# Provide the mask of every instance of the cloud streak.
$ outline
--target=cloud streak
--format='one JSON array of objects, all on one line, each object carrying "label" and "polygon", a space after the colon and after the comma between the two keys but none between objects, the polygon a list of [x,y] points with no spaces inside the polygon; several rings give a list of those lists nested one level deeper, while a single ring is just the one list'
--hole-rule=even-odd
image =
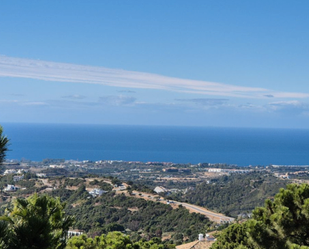
[{"label": "cloud streak", "polygon": [[77,100],[85,99],[86,97],[82,95],[69,95],[65,96],[62,96],[62,98],[70,99]]},{"label": "cloud streak", "polygon": [[192,103],[199,105],[206,106],[219,106],[223,105],[227,103],[228,99],[218,99],[200,98],[197,98],[193,99],[176,99],[176,101]]},{"label": "cloud streak", "polygon": [[0,77],[15,77],[37,79],[47,81],[70,82],[96,84],[126,88],[132,88],[153,89],[192,93],[216,96],[223,96],[247,98],[266,98],[270,96],[285,98],[304,98],[309,97],[309,94],[305,93],[279,92],[275,92],[264,88],[252,87],[247,87],[210,82],[170,77],[155,74],[122,70],[120,69],[111,69],[103,67],[86,66],[80,65],[53,62],[37,60],[0,56]]},{"label": "cloud streak", "polygon": [[116,106],[120,106],[133,105],[135,103],[136,99],[137,98],[125,96],[119,95],[121,96],[108,96],[100,97],[100,103],[106,104],[107,105]]},{"label": "cloud streak", "polygon": [[269,105],[272,109],[277,111],[278,110],[309,110],[309,105],[296,100],[291,100],[293,101],[283,101],[273,102],[269,103]]}]

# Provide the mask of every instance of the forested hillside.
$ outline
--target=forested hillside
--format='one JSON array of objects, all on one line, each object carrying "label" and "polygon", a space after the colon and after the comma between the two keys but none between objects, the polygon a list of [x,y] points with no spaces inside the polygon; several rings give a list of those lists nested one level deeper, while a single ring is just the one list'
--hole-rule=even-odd
[{"label": "forested hillside", "polygon": [[250,212],[257,206],[261,206],[267,198],[271,198],[278,192],[280,188],[284,187],[290,182],[284,181],[264,172],[253,172],[253,173],[237,175],[225,176],[213,180],[209,183],[203,183],[198,185],[193,189],[190,190],[183,196],[179,194],[176,198],[191,203],[206,207],[212,210],[235,216],[242,213]]},{"label": "forested hillside", "polygon": [[62,200],[68,203],[66,210],[67,214],[74,215],[76,218],[75,228],[86,231],[89,235],[98,235],[113,231],[127,231],[133,239],[137,240],[143,237],[149,239],[153,237],[160,237],[165,233],[170,232],[173,242],[181,243],[183,240],[195,240],[200,232],[204,231],[212,223],[204,215],[193,213],[182,207],[175,209],[168,205],[156,202],[148,201],[142,199],[121,195],[117,195],[113,192],[106,193],[99,197],[93,198],[85,189],[85,185],[81,185],[77,190],[57,189],[52,192],[52,196],[61,196]]}]

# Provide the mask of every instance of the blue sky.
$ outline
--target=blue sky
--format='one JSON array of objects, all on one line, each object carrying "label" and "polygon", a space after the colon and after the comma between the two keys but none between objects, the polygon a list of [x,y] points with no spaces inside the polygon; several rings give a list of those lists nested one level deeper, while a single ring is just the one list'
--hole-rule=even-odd
[{"label": "blue sky", "polygon": [[74,0],[62,1],[7,1],[0,2],[0,122],[124,124],[133,125],[166,125],[244,127],[309,128],[309,46],[309,1],[220,1],[216,0],[190,1],[167,1],[163,0],[149,1],[103,1],[99,0],[85,1]]}]

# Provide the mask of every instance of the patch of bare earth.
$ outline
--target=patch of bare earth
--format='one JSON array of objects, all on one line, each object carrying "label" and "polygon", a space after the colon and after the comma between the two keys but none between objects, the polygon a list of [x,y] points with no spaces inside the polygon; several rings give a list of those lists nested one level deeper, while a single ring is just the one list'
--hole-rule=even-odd
[{"label": "patch of bare earth", "polygon": [[128,208],[128,210],[132,212],[136,212],[140,210],[136,207],[134,208]]}]

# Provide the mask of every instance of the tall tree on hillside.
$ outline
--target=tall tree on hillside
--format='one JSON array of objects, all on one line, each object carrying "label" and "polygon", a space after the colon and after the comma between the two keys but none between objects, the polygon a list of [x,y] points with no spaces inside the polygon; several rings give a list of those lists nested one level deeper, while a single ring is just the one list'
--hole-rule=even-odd
[{"label": "tall tree on hillside", "polygon": [[2,164],[6,155],[7,149],[8,151],[7,145],[8,147],[9,139],[6,137],[8,136],[3,135],[3,129],[1,125],[0,126],[0,165]]},{"label": "tall tree on hillside", "polygon": [[68,229],[73,224],[73,218],[70,216],[66,216],[64,210],[65,204],[60,202],[59,198],[56,199],[46,195],[40,196],[36,195],[36,194],[26,199],[16,199],[13,207],[11,210],[7,210],[5,215],[0,217],[2,221],[1,225],[5,224],[6,226],[1,229],[6,233],[0,234],[0,241],[4,244],[3,248],[18,249],[64,249],[66,246]]},{"label": "tall tree on hillside", "polygon": [[303,184],[299,185],[295,184],[289,184],[286,189],[280,189],[280,191],[275,197],[273,201],[269,200],[266,200],[264,207],[256,208],[253,212],[253,218],[244,223],[230,226],[224,231],[222,233],[211,248],[214,249],[229,249],[233,248],[242,249],[249,249],[253,248],[260,249],[309,249],[309,184]]}]

